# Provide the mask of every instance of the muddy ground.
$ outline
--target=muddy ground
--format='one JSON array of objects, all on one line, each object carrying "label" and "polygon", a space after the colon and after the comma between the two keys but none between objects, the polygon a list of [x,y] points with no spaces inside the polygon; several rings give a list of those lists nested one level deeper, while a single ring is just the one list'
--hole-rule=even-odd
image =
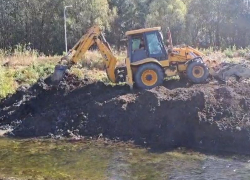
[{"label": "muddy ground", "polygon": [[151,90],[143,91],[136,90],[130,91],[128,86],[107,86],[101,82],[97,82],[88,80],[80,80],[73,76],[69,76],[56,88],[47,85],[49,80],[41,80],[36,84],[29,88],[21,87],[17,93],[1,101],[0,106],[0,123],[2,128],[11,127],[14,129],[7,135],[19,137],[38,137],[45,136],[49,137],[66,136],[74,137],[85,136],[102,137],[127,141],[132,140],[137,144],[144,145],[156,149],[165,149],[180,147],[184,147],[211,152],[234,152],[246,154],[250,154],[250,81],[236,82],[228,84],[211,83],[196,85],[191,85],[184,81],[172,80],[174,81],[166,81],[164,85]]}]

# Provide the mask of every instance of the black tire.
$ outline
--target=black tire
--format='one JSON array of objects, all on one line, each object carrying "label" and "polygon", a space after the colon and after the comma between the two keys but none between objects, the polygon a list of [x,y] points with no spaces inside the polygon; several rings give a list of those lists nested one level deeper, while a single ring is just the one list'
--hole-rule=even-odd
[{"label": "black tire", "polygon": [[203,59],[196,59],[191,62],[190,63],[187,68],[187,75],[188,79],[194,83],[201,83],[205,82],[209,75],[209,70],[207,66],[202,60]]},{"label": "black tire", "polygon": [[[134,77],[136,86],[139,88],[144,89],[149,89],[153,88],[162,84],[164,80],[164,72],[162,68],[158,65],[153,63],[148,63],[146,64],[140,65],[136,72]],[[150,76],[150,72],[153,73],[154,77],[153,78],[151,74]],[[146,77],[145,81],[144,78],[142,77]],[[149,74],[145,76],[148,72]],[[147,83],[148,81],[148,85]]]}]

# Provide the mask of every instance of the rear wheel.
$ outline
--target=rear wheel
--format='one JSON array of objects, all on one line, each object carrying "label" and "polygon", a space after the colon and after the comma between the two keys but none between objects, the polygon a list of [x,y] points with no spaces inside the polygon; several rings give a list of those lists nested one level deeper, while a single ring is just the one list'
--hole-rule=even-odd
[{"label": "rear wheel", "polygon": [[139,67],[137,70],[134,79],[135,77],[135,82],[138,87],[142,89],[150,89],[162,84],[164,80],[164,74],[163,70],[159,65],[152,63],[148,63],[140,66]]},{"label": "rear wheel", "polygon": [[188,79],[192,81],[194,83],[201,83],[205,81],[208,77],[209,76],[209,72],[208,68],[204,62],[200,59],[196,59],[198,60],[195,60],[188,65],[187,70],[187,75]]}]

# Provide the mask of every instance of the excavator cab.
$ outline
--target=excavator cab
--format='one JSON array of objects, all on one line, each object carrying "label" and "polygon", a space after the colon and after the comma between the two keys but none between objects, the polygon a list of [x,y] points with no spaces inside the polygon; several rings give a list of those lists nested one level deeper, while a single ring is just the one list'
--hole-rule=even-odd
[{"label": "excavator cab", "polygon": [[[135,83],[137,87],[144,89],[149,89],[159,85],[162,83],[165,77],[164,69],[163,67],[169,65],[168,54],[164,44],[162,35],[160,27],[155,27],[151,28],[147,28],[130,31],[126,32],[126,35],[128,39],[128,53],[127,60],[130,63],[126,63],[128,71],[127,77],[132,77],[132,81],[127,81],[129,85]],[[131,74],[129,74],[129,69],[131,69]]]},{"label": "excavator cab", "polygon": [[[148,58],[154,58],[158,60],[159,61],[168,59],[168,57],[163,41],[161,34],[158,28],[153,28],[149,31],[133,34],[133,30],[132,32],[128,32],[128,50],[131,63],[132,63]],[[132,33],[131,35],[129,34]]]}]

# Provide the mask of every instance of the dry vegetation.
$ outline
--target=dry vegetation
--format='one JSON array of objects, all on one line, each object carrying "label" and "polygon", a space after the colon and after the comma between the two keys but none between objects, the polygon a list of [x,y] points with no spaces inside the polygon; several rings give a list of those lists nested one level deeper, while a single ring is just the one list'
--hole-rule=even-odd
[{"label": "dry vegetation", "polygon": [[[22,85],[29,86],[33,84],[40,78],[45,78],[51,74],[54,70],[54,67],[57,63],[60,60],[61,56],[46,56],[37,52],[33,50],[29,51],[21,46],[16,46],[16,49],[6,50],[0,50],[0,100],[10,94],[14,93],[18,87]],[[107,77],[102,59],[101,54],[95,51],[88,51],[82,60],[78,64],[71,68],[71,72],[81,78],[85,78],[96,79],[105,82],[109,82]],[[120,64],[125,57],[125,52],[114,52]]]},{"label": "dry vegetation", "polygon": [[201,51],[208,56],[209,59],[213,59],[220,62],[224,61],[231,62],[231,61],[235,62],[239,62],[244,59],[246,60],[250,60],[250,45],[248,48],[242,49],[243,48],[238,49],[234,46],[232,47],[227,48],[224,50],[216,50],[212,48],[206,49],[202,49]]},{"label": "dry vegetation", "polygon": [[[22,85],[29,86],[36,82],[40,78],[45,78],[52,73],[57,62],[60,60],[61,56],[47,56],[40,54],[34,50],[27,50],[21,46],[16,46],[16,48],[9,50],[0,50],[0,99],[5,97],[9,94],[14,93],[18,87]],[[102,59],[101,54],[96,51],[89,51],[79,63],[71,69],[71,72],[81,78],[94,79],[109,83],[109,81],[107,77]],[[250,48],[242,49],[236,49],[234,46],[223,51],[215,51],[213,48],[201,50],[210,58],[220,62],[225,61],[231,61],[238,62],[243,59],[250,60]],[[124,59],[126,56],[126,52],[114,52],[114,53],[118,60],[118,64],[122,64]]]}]

